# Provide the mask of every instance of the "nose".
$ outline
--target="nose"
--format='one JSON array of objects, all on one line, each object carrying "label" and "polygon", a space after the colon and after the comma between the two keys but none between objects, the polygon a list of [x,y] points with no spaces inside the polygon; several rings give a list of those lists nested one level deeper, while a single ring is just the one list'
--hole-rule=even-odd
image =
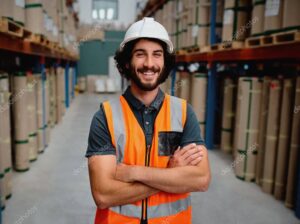
[{"label": "nose", "polygon": [[152,57],[151,56],[147,56],[145,59],[144,63],[144,67],[151,68],[152,68],[154,64],[153,61]]}]

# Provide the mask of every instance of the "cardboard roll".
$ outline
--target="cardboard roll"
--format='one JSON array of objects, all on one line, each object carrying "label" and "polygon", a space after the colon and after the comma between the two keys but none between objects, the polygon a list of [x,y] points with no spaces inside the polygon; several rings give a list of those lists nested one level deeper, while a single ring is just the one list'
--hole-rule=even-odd
[{"label": "cardboard roll", "polygon": [[223,105],[222,121],[221,142],[221,150],[225,151],[226,152],[231,152],[233,147],[233,133],[234,123],[233,125],[234,117],[234,98],[236,86],[231,78],[225,78],[224,82]]},{"label": "cardboard roll", "polygon": [[17,140],[26,140],[28,137],[28,117],[27,104],[28,100],[27,85],[27,80],[25,74],[26,73],[17,73],[13,78],[13,93],[12,102],[13,108],[14,130],[14,138]]},{"label": "cardboard roll", "polygon": [[78,79],[79,83],[79,91],[84,92],[86,91],[86,78],[85,77],[81,77]]},{"label": "cardboard roll", "polygon": [[29,161],[32,162],[36,160],[37,160],[38,156],[38,146],[37,133],[35,132],[36,133],[31,133],[29,136]]},{"label": "cardboard roll", "polygon": [[263,172],[262,187],[263,191],[267,193],[272,194],[274,190],[274,185],[275,179],[274,181],[275,174],[276,158],[278,142],[279,125],[280,117],[281,100],[282,88],[282,82],[279,80],[272,80],[270,83],[269,100],[267,120],[266,135],[265,143],[264,147],[265,149],[265,153],[264,164]]},{"label": "cardboard roll", "polygon": [[195,73],[192,78],[192,86],[191,103],[193,107],[199,122],[202,123],[206,122],[205,121],[206,111],[206,107],[207,87],[207,74],[205,73]]},{"label": "cardboard roll", "polygon": [[37,2],[33,3],[29,3],[26,0],[25,11],[25,16],[26,18],[25,27],[31,31],[36,34],[40,34],[41,35],[45,33],[45,26],[44,19],[43,6],[42,4]]},{"label": "cardboard roll", "polygon": [[38,153],[43,153],[45,148],[44,132],[44,128],[42,127],[38,129],[37,134],[38,149]]},{"label": "cardboard roll", "polygon": [[235,173],[238,178],[247,181],[255,181],[255,176],[256,158],[257,148],[259,119],[257,111],[259,111],[260,107],[261,98],[260,97],[262,86],[262,82],[258,78],[245,77],[239,78],[238,97],[238,102],[237,107],[238,112],[236,118],[236,122],[239,124],[235,126],[236,130],[235,143]]},{"label": "cardboard roll", "polygon": [[265,153],[265,145],[266,137],[265,139],[267,124],[268,109],[269,101],[269,95],[270,87],[271,77],[265,76],[263,79],[263,84],[261,98],[261,105],[259,113],[259,134],[257,151],[258,151],[257,157],[256,174],[256,183],[260,185],[261,185],[261,181],[263,176]]},{"label": "cardboard roll", "polygon": [[259,4],[254,4],[252,12],[252,22],[251,31],[251,35],[262,33],[264,31],[264,27],[265,11],[265,3],[261,1],[260,0]]},{"label": "cardboard roll", "polygon": [[9,92],[9,84],[8,75],[4,73],[2,75],[0,72],[0,92]]},{"label": "cardboard roll", "polygon": [[298,0],[284,0],[284,5],[283,10],[284,8],[283,15],[283,28],[298,27],[299,30],[300,22],[300,16],[299,12],[300,6],[300,1]]},{"label": "cardboard roll", "polygon": [[28,139],[24,140],[16,141],[14,143],[14,151],[15,159],[14,157],[15,163],[15,170],[19,172],[23,172],[28,171],[30,166],[29,161],[29,143]]},{"label": "cardboard roll", "polygon": [[285,199],[286,185],[287,177],[288,163],[289,147],[291,132],[291,117],[294,108],[292,100],[294,95],[294,79],[285,79],[283,85],[282,101],[281,105],[280,120],[280,124],[278,144],[278,149],[276,157],[275,179],[274,194],[275,198],[281,200]]},{"label": "cardboard roll", "polygon": [[4,175],[5,175],[1,170],[0,175],[0,197],[1,209],[2,211],[5,207],[6,201],[5,186],[5,180]]},{"label": "cardboard roll", "polygon": [[48,146],[50,142],[50,137],[51,131],[50,122],[49,124],[45,126],[45,140],[46,148]]},{"label": "cardboard roll", "polygon": [[4,182],[4,192],[5,198],[6,200],[11,198],[12,194],[12,167],[8,167],[10,168],[5,169]]},{"label": "cardboard roll", "polygon": [[264,17],[265,15],[264,24],[264,31],[270,31],[277,30],[282,28],[283,9],[283,0],[274,1],[272,0],[266,0],[265,11]]},{"label": "cardboard roll", "polygon": [[190,99],[190,81],[191,75],[187,72],[180,72],[180,79],[178,84],[179,92],[179,97],[188,101],[189,103]]}]

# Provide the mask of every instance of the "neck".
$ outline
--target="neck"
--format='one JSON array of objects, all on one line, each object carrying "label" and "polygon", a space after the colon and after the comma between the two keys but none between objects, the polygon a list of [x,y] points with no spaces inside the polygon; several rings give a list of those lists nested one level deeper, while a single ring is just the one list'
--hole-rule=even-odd
[{"label": "neck", "polygon": [[149,106],[154,100],[158,93],[159,87],[151,91],[144,91],[140,89],[132,82],[131,84],[131,88],[130,89],[133,95],[143,103],[144,105]]}]

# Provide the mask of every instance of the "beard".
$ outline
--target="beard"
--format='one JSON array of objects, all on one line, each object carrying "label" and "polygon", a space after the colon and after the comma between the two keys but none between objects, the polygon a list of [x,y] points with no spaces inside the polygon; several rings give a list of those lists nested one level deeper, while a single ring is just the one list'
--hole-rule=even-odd
[{"label": "beard", "polygon": [[[142,90],[145,91],[151,91],[157,88],[160,84],[164,82],[165,78],[164,79],[165,75],[164,69],[161,70],[161,69],[157,67],[153,67],[151,68],[145,67],[137,69],[133,66],[131,64],[130,69],[131,71],[130,78],[133,83]],[[137,73],[143,73],[148,71],[148,72],[150,71],[159,74],[154,83],[143,83],[141,79],[138,75]]]}]

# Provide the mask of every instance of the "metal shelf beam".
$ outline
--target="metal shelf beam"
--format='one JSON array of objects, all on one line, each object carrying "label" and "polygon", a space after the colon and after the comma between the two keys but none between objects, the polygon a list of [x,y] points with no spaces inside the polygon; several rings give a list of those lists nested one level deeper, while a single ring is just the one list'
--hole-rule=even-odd
[{"label": "metal shelf beam", "polygon": [[72,61],[76,61],[79,59],[77,58],[70,57],[67,55],[63,54],[60,52],[53,50],[41,45],[32,43],[28,41],[25,41],[22,39],[8,35],[4,33],[0,33],[0,50],[1,50],[23,54],[37,56],[43,56],[49,58],[56,58],[64,60]]},{"label": "metal shelf beam", "polygon": [[204,53],[197,53],[182,55],[178,55],[176,59],[178,63],[179,62],[226,62],[235,61],[233,62],[242,61],[261,61],[279,59],[290,59],[300,61],[300,42],[291,42],[293,43],[279,44],[273,45],[253,48],[235,49],[219,51],[215,51]]}]

